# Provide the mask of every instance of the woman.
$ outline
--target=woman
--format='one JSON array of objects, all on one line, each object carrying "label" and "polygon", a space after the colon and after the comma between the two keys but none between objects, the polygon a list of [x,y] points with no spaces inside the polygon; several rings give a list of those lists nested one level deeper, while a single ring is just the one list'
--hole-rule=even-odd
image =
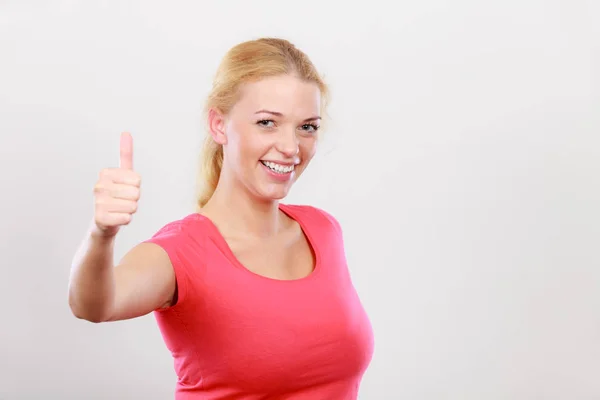
[{"label": "woman", "polygon": [[116,321],[145,315],[153,311],[165,342],[173,355],[177,376],[176,399],[356,399],[360,382],[373,354],[372,328],[353,286],[346,264],[341,227],[331,215],[313,206],[285,205],[280,203],[315,155],[320,120],[328,90],[308,57],[289,42],[281,39],[261,39],[238,44],[227,53],[219,67],[206,107],[209,134],[202,155],[205,186],[199,200],[199,211],[166,225],[151,238],[133,247],[113,269],[113,245],[120,226],[130,223],[140,195],[140,177],[133,169],[131,135],[122,134],[120,168],[103,170],[95,187],[95,219],[74,261],[69,289],[69,304],[75,316],[94,322]]}]

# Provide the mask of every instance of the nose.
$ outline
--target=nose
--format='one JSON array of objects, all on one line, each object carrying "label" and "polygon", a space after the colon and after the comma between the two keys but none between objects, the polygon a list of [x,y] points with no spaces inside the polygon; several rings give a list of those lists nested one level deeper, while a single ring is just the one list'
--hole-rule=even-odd
[{"label": "nose", "polygon": [[295,156],[299,153],[299,142],[295,130],[289,129],[281,130],[278,136],[277,141],[275,146],[277,150],[288,158],[291,158]]}]

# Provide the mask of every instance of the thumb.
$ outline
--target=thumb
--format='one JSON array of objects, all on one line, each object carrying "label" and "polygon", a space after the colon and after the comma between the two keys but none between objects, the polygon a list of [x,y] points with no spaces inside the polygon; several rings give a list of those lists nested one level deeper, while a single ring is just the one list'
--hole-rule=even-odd
[{"label": "thumb", "polygon": [[122,132],[120,140],[120,168],[127,169],[133,169],[133,140],[131,135],[127,132]]}]

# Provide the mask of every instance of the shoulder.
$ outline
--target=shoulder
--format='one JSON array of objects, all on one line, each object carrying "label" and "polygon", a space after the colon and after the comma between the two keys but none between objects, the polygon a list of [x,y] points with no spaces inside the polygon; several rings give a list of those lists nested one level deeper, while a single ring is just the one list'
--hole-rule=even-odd
[{"label": "shoulder", "polygon": [[175,276],[177,288],[177,298],[176,306],[186,302],[190,290],[202,269],[204,253],[203,254],[201,243],[197,238],[197,232],[201,231],[198,227],[198,216],[191,214],[182,218],[165,223],[161,226],[148,238],[142,242],[157,245],[165,252],[171,263]]},{"label": "shoulder", "polygon": [[311,222],[315,224],[329,226],[333,228],[341,233],[341,226],[338,220],[329,212],[321,208],[309,205],[287,204],[281,204],[280,206],[283,211],[291,213],[294,218],[302,218],[306,221]]},{"label": "shoulder", "polygon": [[189,236],[194,227],[197,223],[197,214],[189,214],[187,216],[165,223],[156,230],[147,241],[157,241],[182,240]]}]

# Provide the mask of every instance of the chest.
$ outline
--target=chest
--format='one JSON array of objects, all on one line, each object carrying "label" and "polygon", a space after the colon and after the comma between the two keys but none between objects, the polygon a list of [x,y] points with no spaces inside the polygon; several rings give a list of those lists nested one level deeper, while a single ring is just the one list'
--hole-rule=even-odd
[{"label": "chest", "polygon": [[315,255],[312,247],[308,239],[300,229],[294,229],[277,238],[269,240],[243,240],[229,239],[229,246],[233,254],[241,266],[256,274],[272,279],[285,280],[301,279],[311,274],[315,265]]},{"label": "chest", "polygon": [[331,281],[329,286],[320,271],[319,276],[304,283],[294,282],[281,286],[265,285],[262,290],[241,285],[230,288],[237,296],[221,296],[206,309],[204,314],[211,323],[204,325],[198,333],[202,339],[195,343],[209,367],[218,369],[224,380],[237,382],[248,391],[258,391],[275,388],[309,387],[330,382],[350,382],[361,375],[369,363],[373,350],[373,340],[370,322],[350,282]]}]

